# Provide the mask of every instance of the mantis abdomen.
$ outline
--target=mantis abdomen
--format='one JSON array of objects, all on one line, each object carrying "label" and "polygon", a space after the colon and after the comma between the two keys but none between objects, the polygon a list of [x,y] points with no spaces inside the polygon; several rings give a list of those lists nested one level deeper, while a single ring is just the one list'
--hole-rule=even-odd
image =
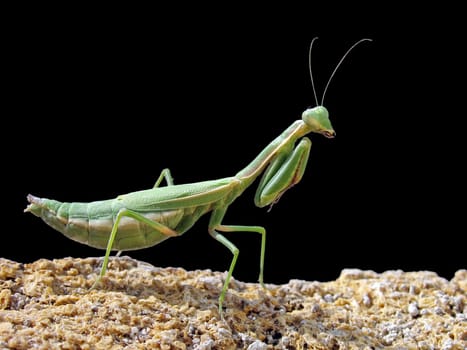
[{"label": "mantis abdomen", "polygon": [[[61,202],[29,195],[28,199],[31,203],[28,210],[37,216],[41,217],[46,223],[69,238],[92,247],[103,249],[107,247],[109,239],[109,233],[112,229],[118,213],[123,207],[123,203],[117,199],[98,201],[87,203],[71,202]],[[112,249],[120,251],[134,250],[153,246],[170,237],[138,220],[128,217],[123,217],[118,225],[118,231]],[[145,218],[163,225],[181,234],[188,230],[199,217],[211,208],[209,204],[200,206],[166,210],[155,210],[142,213]]]}]

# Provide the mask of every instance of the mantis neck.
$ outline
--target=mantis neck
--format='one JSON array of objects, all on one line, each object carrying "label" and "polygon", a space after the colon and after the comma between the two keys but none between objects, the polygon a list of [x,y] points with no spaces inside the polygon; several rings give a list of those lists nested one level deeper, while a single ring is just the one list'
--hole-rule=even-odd
[{"label": "mantis neck", "polygon": [[261,175],[266,168],[274,159],[278,154],[286,150],[292,149],[297,139],[302,137],[311,131],[309,127],[302,120],[298,120],[293,123],[282,133],[271,142],[266,147],[260,154],[243,169],[236,174],[235,177],[241,180],[244,184],[244,188],[246,188],[260,175]]}]

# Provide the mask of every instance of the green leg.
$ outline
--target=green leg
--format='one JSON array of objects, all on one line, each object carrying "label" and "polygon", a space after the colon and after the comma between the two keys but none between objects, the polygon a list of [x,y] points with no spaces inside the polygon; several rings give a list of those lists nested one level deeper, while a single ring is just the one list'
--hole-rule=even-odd
[{"label": "green leg", "polygon": [[311,142],[308,138],[304,137],[294,149],[286,151],[278,155],[276,159],[272,162],[263,176],[257,189],[255,196],[255,204],[259,207],[263,207],[267,205],[276,203],[287,190],[300,181],[305,171],[311,148]]},{"label": "green leg", "polygon": [[[160,184],[164,178],[165,178],[167,185],[168,186],[172,186],[174,185],[170,170],[167,168],[166,168],[162,170],[160,175],[155,184],[153,187],[154,188],[160,187],[159,186]],[[116,255],[116,257],[120,256],[123,251],[118,251]]]},{"label": "green leg", "polygon": [[109,258],[112,248],[118,229],[119,224],[121,220],[124,216],[132,218],[136,220],[144,223],[163,234],[169,236],[178,236],[177,232],[162,224],[151,220],[136,212],[128,209],[123,208],[119,210],[112,228],[107,246],[105,255],[102,267],[99,275],[97,279],[92,286],[91,289],[95,288],[105,274],[107,267]]},{"label": "green leg", "polygon": [[263,277],[265,252],[266,234],[265,228],[258,226],[224,225],[220,224],[226,212],[227,208],[215,210],[212,214],[209,225],[209,231],[210,235],[225,246],[232,252],[233,256],[219,299],[219,313],[223,319],[222,305],[236,264],[239,253],[239,249],[231,242],[217,231],[226,232],[256,232],[262,235],[261,245],[260,266],[259,282],[264,287]]},{"label": "green leg", "polygon": [[266,242],[266,232],[264,228],[260,226],[254,226],[232,225],[221,225],[217,227],[217,231],[228,232],[255,232],[261,234],[261,242],[260,265],[260,271],[258,280],[262,287],[265,288],[263,275],[264,271],[265,246]]},{"label": "green leg", "polygon": [[165,179],[168,187],[174,185],[170,170],[167,168],[165,169],[163,169],[153,188],[155,188],[159,187],[160,184],[165,177]]}]

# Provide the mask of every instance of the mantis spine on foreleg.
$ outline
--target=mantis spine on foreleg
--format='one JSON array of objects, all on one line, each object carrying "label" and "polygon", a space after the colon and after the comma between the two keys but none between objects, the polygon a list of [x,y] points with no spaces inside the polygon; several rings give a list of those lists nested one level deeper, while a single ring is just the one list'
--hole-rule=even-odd
[{"label": "mantis spine on foreleg", "polygon": [[[261,244],[259,281],[264,288],[264,264],[266,233],[265,228],[258,226],[224,225],[223,219],[229,205],[245,191],[258,177],[262,175],[254,199],[256,206],[261,207],[275,204],[285,192],[300,181],[304,173],[311,149],[311,141],[305,135],[312,132],[320,134],[332,139],[336,134],[330,122],[327,109],[322,106],[329,83],[343,60],[357,44],[371,39],[362,39],[356,43],[346,52],[333,71],[325,87],[320,104],[319,105],[310,65],[310,75],[317,106],[304,111],[300,120],[295,121],[242,170],[232,177],[187,184],[175,185],[168,169],[162,171],[153,188],[117,196],[116,198],[88,203],[62,202],[28,195],[29,204],[25,210],[41,218],[52,227],[72,239],[96,248],[107,249],[99,276],[93,285],[95,288],[106,271],[111,250],[123,251],[141,249],[155,245],[170,237],[181,235],[191,228],[202,215],[212,212],[208,227],[209,234],[231,251],[233,257],[218,300],[219,314],[223,317],[222,308],[229,283],[235,267],[239,252],[238,248],[219,232],[255,232],[261,234]],[[161,182],[165,179],[167,186],[160,187]],[[310,45],[310,61],[312,47],[316,37]]]}]

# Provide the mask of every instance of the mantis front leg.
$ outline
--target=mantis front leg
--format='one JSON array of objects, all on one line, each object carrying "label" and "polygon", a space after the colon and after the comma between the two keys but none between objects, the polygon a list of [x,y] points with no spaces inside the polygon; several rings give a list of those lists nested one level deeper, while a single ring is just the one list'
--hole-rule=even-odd
[{"label": "mantis front leg", "polygon": [[305,171],[311,148],[311,142],[309,138],[304,137],[296,147],[292,150],[283,150],[271,163],[265,172],[256,191],[255,198],[255,204],[259,207],[263,207],[270,204],[275,204],[286,191],[300,181]]}]

